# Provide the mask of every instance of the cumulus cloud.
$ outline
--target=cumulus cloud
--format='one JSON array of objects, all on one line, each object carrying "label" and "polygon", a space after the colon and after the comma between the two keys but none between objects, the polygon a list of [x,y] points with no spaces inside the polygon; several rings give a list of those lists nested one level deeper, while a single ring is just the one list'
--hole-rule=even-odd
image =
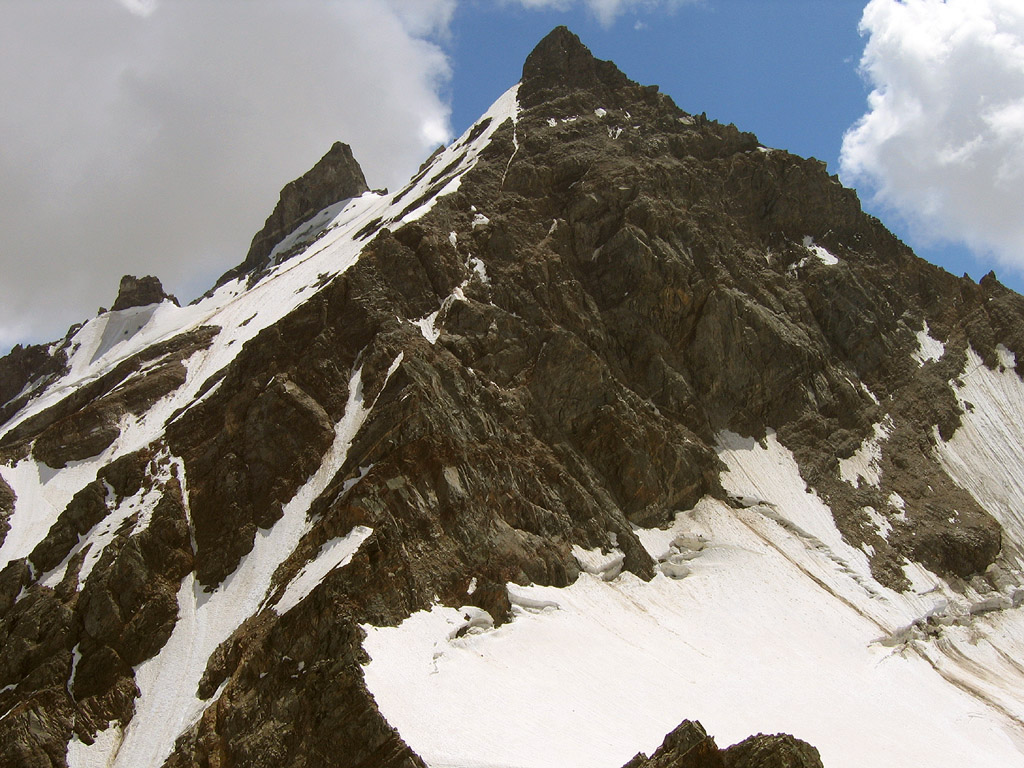
[{"label": "cumulus cloud", "polygon": [[868,112],[845,134],[841,156],[842,171],[847,181],[866,184],[881,202],[905,216],[920,236],[964,242],[979,254],[994,255],[999,261],[1018,270],[1024,269],[1024,82],[1024,3],[1014,0],[871,0],[864,10],[860,28],[867,41],[860,67],[872,90],[868,98]]},{"label": "cumulus cloud", "polygon": [[150,15],[156,8],[156,0],[118,0],[129,11],[137,15],[145,17]]},{"label": "cumulus cloud", "polygon": [[515,0],[525,8],[540,9],[547,9],[563,11],[579,5],[584,6],[602,25],[607,27],[612,25],[619,16],[631,11],[649,11],[657,9],[671,9],[686,4],[696,4],[703,0]]},{"label": "cumulus cloud", "polygon": [[372,186],[398,185],[437,144],[449,139],[449,108],[439,95],[450,74],[448,61],[436,38],[446,32],[456,0],[340,0],[286,3],[252,0],[183,3],[146,0],[31,1],[0,4],[0,276],[0,355],[15,341],[56,338],[71,324],[112,303],[120,273],[158,274],[168,289],[190,299],[244,257],[249,240],[272,209],[282,184],[306,171],[337,139],[350,143]]}]

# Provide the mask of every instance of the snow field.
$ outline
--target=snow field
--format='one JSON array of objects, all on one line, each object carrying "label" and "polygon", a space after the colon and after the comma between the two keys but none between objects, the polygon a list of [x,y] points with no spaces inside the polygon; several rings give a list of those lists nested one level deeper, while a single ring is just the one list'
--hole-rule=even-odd
[{"label": "snow field", "polygon": [[[720,455],[729,467],[722,480],[729,494],[751,501],[747,509],[735,509],[709,498],[678,516],[672,529],[637,532],[654,558],[664,558],[679,541],[690,554],[688,576],[676,580],[660,574],[647,584],[627,572],[609,581],[586,571],[568,589],[508,585],[516,618],[500,628],[457,636],[467,619],[463,611],[439,606],[415,614],[397,627],[367,627],[365,680],[385,716],[432,768],[578,766],[618,768],[640,750],[650,754],[683,718],[699,719],[722,746],[759,732],[789,732],[817,746],[828,767],[955,765],[976,768],[1020,764],[1024,757],[1018,718],[1022,689],[1003,655],[1019,658],[1024,649],[1015,612],[990,613],[933,641],[882,642],[919,617],[948,605],[947,586],[922,568],[918,578],[928,594],[896,594],[871,580],[865,555],[843,542],[824,503],[806,488],[788,451],[770,433],[762,445],[727,433],[720,437]],[[964,671],[978,662],[995,671],[983,687]],[[597,562],[599,553],[576,552]]]}]

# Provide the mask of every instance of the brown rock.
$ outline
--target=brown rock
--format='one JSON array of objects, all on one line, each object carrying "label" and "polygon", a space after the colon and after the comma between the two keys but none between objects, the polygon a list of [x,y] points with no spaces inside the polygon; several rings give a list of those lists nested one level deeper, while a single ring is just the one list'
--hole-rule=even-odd
[{"label": "brown rock", "polygon": [[142,307],[168,300],[177,305],[179,301],[174,297],[165,293],[159,279],[154,276],[145,276],[140,278],[130,275],[126,275],[121,278],[118,295],[110,311],[117,311],[137,307]]},{"label": "brown rock", "polygon": [[236,277],[261,270],[268,264],[270,254],[276,245],[302,223],[323,209],[342,200],[360,195],[369,190],[360,167],[354,158],[350,146],[337,141],[316,164],[302,176],[288,183],[281,191],[279,201],[263,227],[253,238],[249,251],[243,263],[220,278],[218,285]]},{"label": "brown rock", "polygon": [[722,755],[713,738],[709,736],[699,722],[685,720],[666,736],[662,744],[650,758],[640,753],[627,763],[623,768],[726,768]]},{"label": "brown rock", "polygon": [[787,734],[767,735],[758,734],[730,747],[723,752],[726,768],[823,768],[818,750],[805,742]]}]

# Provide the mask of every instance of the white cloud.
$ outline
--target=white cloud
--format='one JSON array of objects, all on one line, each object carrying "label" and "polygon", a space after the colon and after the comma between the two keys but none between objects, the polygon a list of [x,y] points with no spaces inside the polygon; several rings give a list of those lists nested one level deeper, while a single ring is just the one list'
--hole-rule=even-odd
[{"label": "white cloud", "polygon": [[567,10],[577,5],[583,5],[604,27],[609,27],[622,15],[629,12],[644,11],[650,11],[658,9],[672,9],[682,5],[702,2],[702,0],[514,0],[524,7],[534,9],[547,9],[561,11]]},{"label": "white cloud", "polygon": [[157,0],[118,0],[126,9],[135,14],[142,17],[146,17],[150,15],[156,10],[157,4]]},{"label": "white cloud", "polygon": [[307,170],[338,139],[351,144],[371,186],[398,185],[449,132],[449,107],[438,95],[451,74],[445,53],[433,38],[444,36],[457,0],[340,0],[294,3],[255,0],[179,3],[144,0],[91,0],[73,3],[36,0],[30,3],[0,3],[0,293],[0,354],[15,341],[51,339],[113,300],[121,273],[158,274],[168,289],[188,299],[207,288],[218,275],[242,260],[252,236],[272,209],[281,185]]},{"label": "white cloud", "polygon": [[447,36],[450,24],[457,6],[457,0],[385,0],[386,4],[398,17],[411,35],[422,37],[438,36],[443,38]]},{"label": "white cloud", "polygon": [[991,254],[1008,266],[1024,269],[1024,86],[1024,3],[1016,0],[870,0],[864,11],[860,29],[868,38],[860,68],[873,89],[868,98],[869,111],[845,134],[841,157],[842,171],[848,181],[867,184],[880,202],[902,214],[922,237],[963,241],[980,254]]}]

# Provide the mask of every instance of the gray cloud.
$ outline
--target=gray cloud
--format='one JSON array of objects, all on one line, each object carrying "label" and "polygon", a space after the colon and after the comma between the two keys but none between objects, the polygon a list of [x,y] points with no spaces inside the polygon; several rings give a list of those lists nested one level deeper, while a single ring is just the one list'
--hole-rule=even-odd
[{"label": "gray cloud", "polygon": [[310,167],[336,138],[350,143],[372,186],[397,185],[449,132],[449,108],[437,95],[450,74],[445,53],[429,36],[446,32],[456,0],[348,0],[286,3],[235,0],[195,3],[144,0],[33,1],[0,4],[0,240],[0,353],[16,341],[54,338],[113,299],[120,273],[157,273],[169,289],[190,298],[243,258],[249,239],[275,204],[278,188]]},{"label": "gray cloud", "polygon": [[1017,0],[872,0],[865,8],[860,29],[868,38],[860,68],[872,87],[868,111],[844,138],[841,160],[844,179],[868,185],[882,203],[903,215],[922,239],[962,241],[981,255],[989,254],[1018,271],[1024,270],[1024,137],[1024,4]]}]

